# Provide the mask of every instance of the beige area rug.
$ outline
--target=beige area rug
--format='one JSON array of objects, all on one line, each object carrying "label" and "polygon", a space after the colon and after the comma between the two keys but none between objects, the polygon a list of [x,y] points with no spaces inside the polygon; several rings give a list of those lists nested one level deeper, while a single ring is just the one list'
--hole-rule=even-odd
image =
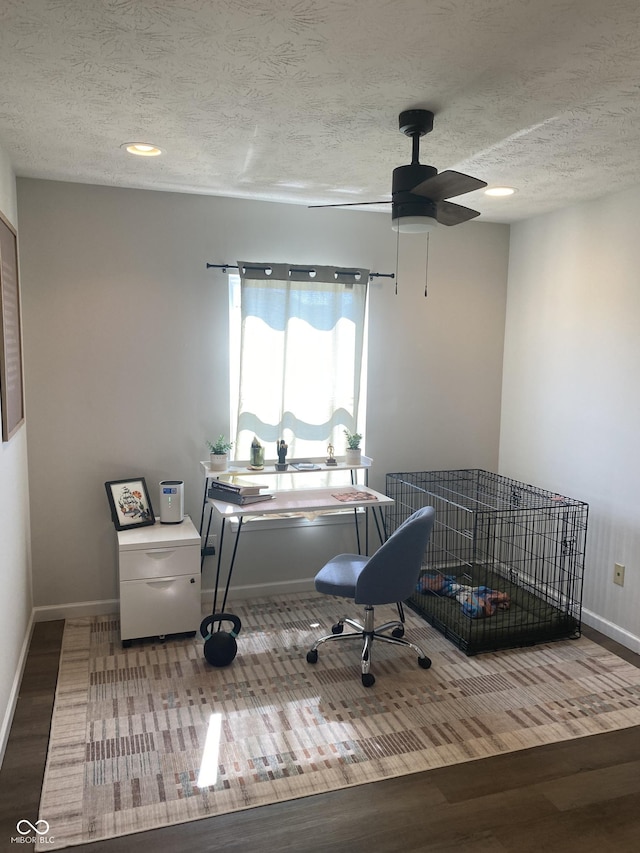
[{"label": "beige area rug", "polygon": [[[406,634],[424,647],[434,663],[430,670],[419,669],[413,652],[374,643],[372,668],[377,684],[367,689],[361,684],[357,643],[335,643],[320,647],[317,665],[306,663],[306,648],[343,613],[344,603],[315,594],[253,600],[231,609],[243,620],[236,659],[230,667],[213,669],[203,658],[201,638],[172,639],[163,644],[149,640],[121,649],[116,616],[68,620],[66,624],[40,814],[49,823],[49,850],[178,823],[640,724],[640,670],[584,638],[468,658],[409,610]],[[217,769],[217,782],[197,787],[203,756]],[[394,617],[395,608],[376,608],[379,620]],[[212,717],[220,723],[218,760]]]}]

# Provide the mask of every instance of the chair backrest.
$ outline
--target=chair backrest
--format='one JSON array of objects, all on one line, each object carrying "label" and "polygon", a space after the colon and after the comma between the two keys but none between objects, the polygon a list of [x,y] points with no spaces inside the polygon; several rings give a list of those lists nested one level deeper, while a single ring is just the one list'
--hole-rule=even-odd
[{"label": "chair backrest", "polygon": [[359,604],[370,605],[388,604],[406,600],[413,592],[418,580],[423,558],[434,523],[435,511],[434,507],[425,507],[418,510],[405,520],[370,559],[357,580],[355,602]]}]

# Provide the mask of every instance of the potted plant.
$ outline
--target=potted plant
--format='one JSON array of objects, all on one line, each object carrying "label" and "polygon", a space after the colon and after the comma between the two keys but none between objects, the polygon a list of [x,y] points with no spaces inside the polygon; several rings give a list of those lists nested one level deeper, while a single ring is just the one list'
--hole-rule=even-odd
[{"label": "potted plant", "polygon": [[344,431],[347,442],[346,456],[345,461],[347,465],[359,465],[361,461],[361,451],[360,444],[362,439],[362,435],[358,433],[352,433],[346,429]]},{"label": "potted plant", "polygon": [[218,471],[223,471],[227,469],[228,465],[228,452],[232,446],[232,442],[228,442],[223,435],[219,435],[214,443],[207,441],[210,452],[210,469]]}]

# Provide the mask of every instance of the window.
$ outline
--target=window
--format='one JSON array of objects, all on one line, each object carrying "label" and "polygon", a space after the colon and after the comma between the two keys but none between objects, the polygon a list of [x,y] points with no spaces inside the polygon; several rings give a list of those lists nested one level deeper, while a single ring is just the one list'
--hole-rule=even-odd
[{"label": "window", "polygon": [[230,299],[231,433],[237,459],[248,459],[254,435],[266,447],[266,458],[276,458],[276,441],[283,438],[288,445],[288,458],[325,457],[329,443],[334,444],[336,456],[344,454],[345,441],[344,430],[364,432],[365,395],[366,305],[368,271],[347,273],[332,268],[316,267],[312,272],[275,264],[267,268],[239,264],[242,274],[229,276]]}]

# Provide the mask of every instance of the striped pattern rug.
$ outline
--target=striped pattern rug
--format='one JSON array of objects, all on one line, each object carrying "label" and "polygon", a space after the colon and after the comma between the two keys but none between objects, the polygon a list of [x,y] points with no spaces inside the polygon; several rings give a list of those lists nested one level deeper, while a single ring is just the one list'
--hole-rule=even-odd
[{"label": "striped pattern rug", "polygon": [[[255,600],[231,608],[242,620],[238,654],[231,667],[213,668],[204,661],[201,638],[140,641],[122,650],[116,616],[67,620],[39,818],[48,822],[51,850],[499,754],[640,724],[640,670],[584,638],[471,657],[463,654],[412,612],[407,612],[407,635],[425,649],[434,662],[431,670],[420,669],[413,653],[384,644],[374,644],[372,669],[377,683],[369,690],[361,685],[357,643],[337,643],[321,646],[317,665],[306,663],[306,649],[343,613],[344,603],[314,593]],[[376,608],[378,621],[394,618],[395,608]],[[200,767],[214,769],[217,779],[199,780]]]}]

